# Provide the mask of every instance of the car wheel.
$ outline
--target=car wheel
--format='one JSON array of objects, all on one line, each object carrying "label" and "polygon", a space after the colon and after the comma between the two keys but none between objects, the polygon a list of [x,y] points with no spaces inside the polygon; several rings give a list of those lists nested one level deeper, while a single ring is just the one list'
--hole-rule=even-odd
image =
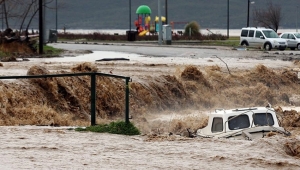
[{"label": "car wheel", "polygon": [[291,50],[295,50],[295,48],[293,47],[290,48]]},{"label": "car wheel", "polygon": [[272,45],[268,42],[266,44],[265,42],[264,48],[265,50],[270,51],[272,49]]},{"label": "car wheel", "polygon": [[297,50],[300,50],[300,44],[297,44]]},{"label": "car wheel", "polygon": [[250,45],[246,42],[244,40],[241,44],[241,46],[248,46]]}]

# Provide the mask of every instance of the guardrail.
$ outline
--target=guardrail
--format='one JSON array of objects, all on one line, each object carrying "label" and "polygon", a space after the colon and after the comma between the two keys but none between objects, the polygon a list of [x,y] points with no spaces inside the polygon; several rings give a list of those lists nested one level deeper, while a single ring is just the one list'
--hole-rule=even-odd
[{"label": "guardrail", "polygon": [[96,125],[96,76],[102,76],[118,78],[125,79],[125,122],[128,123],[129,123],[129,85],[130,77],[121,76],[117,75],[101,73],[93,72],[89,72],[91,73],[79,73],[59,74],[39,75],[15,76],[0,76],[0,80],[3,79],[26,79],[39,78],[58,77],[64,77],[83,76],[90,76],[91,78],[91,90],[90,88],[91,94],[91,124],[92,126]]}]

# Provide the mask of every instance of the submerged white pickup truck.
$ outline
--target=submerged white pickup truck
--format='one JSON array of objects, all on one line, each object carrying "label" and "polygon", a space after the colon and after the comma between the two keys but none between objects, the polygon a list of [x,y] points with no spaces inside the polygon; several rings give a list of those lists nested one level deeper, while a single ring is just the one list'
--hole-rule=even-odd
[{"label": "submerged white pickup truck", "polygon": [[210,113],[209,116],[208,125],[204,128],[198,129],[196,135],[200,137],[223,138],[232,138],[252,140],[252,139],[265,137],[269,132],[274,132],[286,135],[290,135],[290,133],[283,128],[279,126],[277,116],[274,109],[269,106],[267,107],[259,107],[241,108],[228,110],[220,109],[216,109],[215,112]]}]

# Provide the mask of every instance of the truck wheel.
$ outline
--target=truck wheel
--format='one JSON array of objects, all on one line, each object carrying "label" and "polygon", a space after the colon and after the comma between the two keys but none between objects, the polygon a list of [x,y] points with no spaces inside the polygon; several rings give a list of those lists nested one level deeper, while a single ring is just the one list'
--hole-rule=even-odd
[{"label": "truck wheel", "polygon": [[264,48],[265,50],[270,51],[272,49],[272,45],[268,42],[266,44],[265,42]]},{"label": "truck wheel", "polygon": [[250,45],[246,42],[244,40],[241,44],[241,46],[248,46]]}]

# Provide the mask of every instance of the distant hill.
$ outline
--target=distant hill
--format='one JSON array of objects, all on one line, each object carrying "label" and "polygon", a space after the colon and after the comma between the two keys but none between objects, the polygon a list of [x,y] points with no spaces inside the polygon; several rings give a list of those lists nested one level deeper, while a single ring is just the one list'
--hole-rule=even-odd
[{"label": "distant hill", "polygon": [[[129,29],[129,0],[58,0],[58,22],[58,29],[62,29],[65,25],[68,29]],[[168,0],[168,21],[183,22],[197,21],[200,24],[201,28],[214,28],[227,29],[227,0]],[[281,28],[296,28],[296,19],[298,19],[298,25],[300,25],[300,13],[297,9],[297,5],[300,5],[300,0],[272,0],[273,4],[281,5],[282,17]],[[237,29],[246,26],[247,18],[247,0],[229,0],[229,11],[230,29]],[[133,23],[137,16],[135,12],[140,5],[148,5],[152,11],[151,17],[154,18],[158,13],[158,0],[131,0],[131,15],[132,21],[131,25],[134,29],[134,25]],[[250,5],[250,26],[253,26],[251,18],[252,10],[256,8],[260,8],[265,9],[267,0],[254,0],[256,3]],[[49,27],[55,28],[55,10],[47,10],[47,19],[46,21],[48,26]],[[165,16],[165,0],[161,0],[162,11],[162,15]],[[179,29],[183,29],[185,24],[176,24],[175,27]],[[53,7],[55,1],[52,4]],[[297,17],[297,12],[299,13]]]}]

